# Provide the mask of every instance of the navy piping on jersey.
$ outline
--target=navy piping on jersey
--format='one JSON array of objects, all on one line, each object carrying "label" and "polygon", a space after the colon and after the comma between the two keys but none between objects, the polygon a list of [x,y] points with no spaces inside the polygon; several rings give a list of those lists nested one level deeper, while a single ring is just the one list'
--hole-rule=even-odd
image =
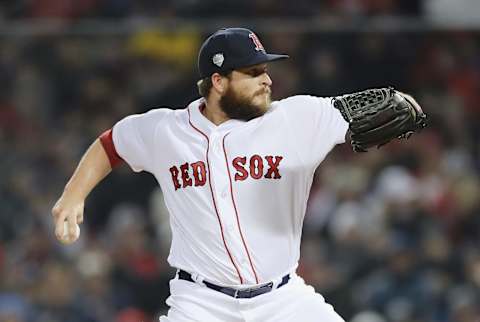
[{"label": "navy piping on jersey", "polygon": [[239,219],[239,217],[234,197],[233,193],[233,189],[231,176],[228,161],[225,145],[225,139],[228,135],[230,133],[227,133],[223,138],[222,142],[226,165],[229,179],[230,189],[231,196],[233,205],[235,212],[238,229],[241,237],[244,248],[247,254],[247,256],[257,284],[259,283],[259,280],[256,272],[253,265],[250,254],[243,235]]},{"label": "navy piping on jersey", "polygon": [[214,196],[213,189],[211,185],[211,178],[209,161],[208,157],[209,147],[209,139],[207,135],[197,128],[192,124],[190,114],[190,110],[187,108],[188,115],[189,119],[189,123],[192,127],[195,130],[203,136],[207,141],[206,160],[208,171],[208,178],[211,195],[214,207],[220,227],[223,243],[227,253],[231,261],[237,272],[240,282],[240,284],[243,284],[243,279],[240,273],[239,269],[235,263],[231,254],[228,248],[225,240],[223,227],[218,210],[216,204],[216,202]]}]

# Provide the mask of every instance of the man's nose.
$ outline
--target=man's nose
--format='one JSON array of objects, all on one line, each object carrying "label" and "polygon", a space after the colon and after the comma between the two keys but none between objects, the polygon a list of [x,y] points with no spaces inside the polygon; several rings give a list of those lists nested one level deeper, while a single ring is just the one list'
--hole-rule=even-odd
[{"label": "man's nose", "polygon": [[273,85],[272,84],[272,80],[268,74],[268,73],[265,72],[262,76],[262,84],[269,86]]}]

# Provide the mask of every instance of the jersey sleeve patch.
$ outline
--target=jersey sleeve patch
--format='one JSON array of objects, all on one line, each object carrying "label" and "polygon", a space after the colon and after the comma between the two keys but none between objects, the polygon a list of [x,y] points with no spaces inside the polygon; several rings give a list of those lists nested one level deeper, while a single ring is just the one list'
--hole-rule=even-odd
[{"label": "jersey sleeve patch", "polygon": [[123,162],[123,160],[118,154],[116,150],[113,142],[112,133],[112,129],[109,129],[100,135],[99,139],[107,155],[112,169],[119,165]]}]

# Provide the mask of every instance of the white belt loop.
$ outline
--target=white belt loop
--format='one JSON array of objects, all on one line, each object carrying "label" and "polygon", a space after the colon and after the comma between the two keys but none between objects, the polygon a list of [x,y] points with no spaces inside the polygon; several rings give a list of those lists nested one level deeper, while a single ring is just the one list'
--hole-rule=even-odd
[{"label": "white belt loop", "polygon": [[281,282],[282,278],[280,277],[281,278],[277,278],[271,281],[272,283],[272,290],[278,289],[277,288],[278,286]]},{"label": "white belt loop", "polygon": [[191,275],[192,279],[197,283],[199,284],[203,284],[204,278],[198,274],[196,273],[192,274]]},{"label": "white belt loop", "polygon": [[[272,290],[277,289],[279,285],[283,282],[283,278],[287,275],[284,275],[284,276],[277,278],[276,279],[271,282],[273,282],[272,289]],[[289,275],[288,273],[289,279],[287,283],[291,281],[293,273],[289,273]]]}]

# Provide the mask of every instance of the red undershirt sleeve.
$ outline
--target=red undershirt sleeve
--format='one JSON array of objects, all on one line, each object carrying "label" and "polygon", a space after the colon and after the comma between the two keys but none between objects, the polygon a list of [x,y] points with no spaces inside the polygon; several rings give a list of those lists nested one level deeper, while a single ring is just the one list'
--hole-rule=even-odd
[{"label": "red undershirt sleeve", "polygon": [[112,169],[119,165],[123,162],[123,160],[118,154],[115,148],[112,137],[112,129],[110,129],[102,133],[99,137],[100,141],[108,157]]}]

